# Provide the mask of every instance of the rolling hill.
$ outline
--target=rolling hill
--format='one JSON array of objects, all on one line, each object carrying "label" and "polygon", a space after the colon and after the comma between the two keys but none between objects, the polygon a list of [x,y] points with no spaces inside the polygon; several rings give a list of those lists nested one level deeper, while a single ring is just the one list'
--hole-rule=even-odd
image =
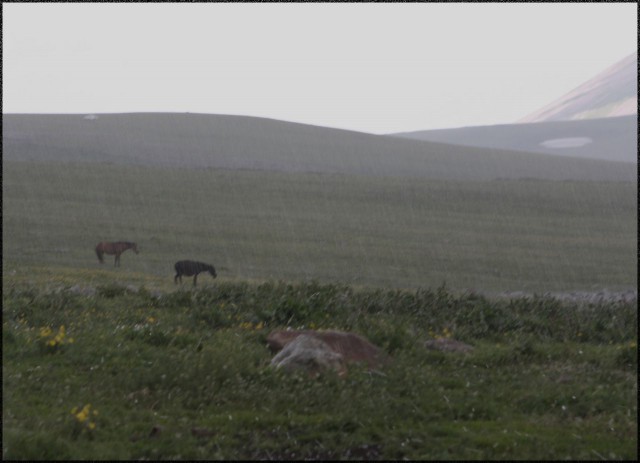
[{"label": "rolling hill", "polygon": [[637,286],[636,164],[457,146],[367,134],[257,118],[186,114],[115,114],[111,115],[5,115],[3,127],[3,273],[29,265],[92,269],[99,266],[93,248],[99,240],[138,241],[142,256],[126,258],[128,270],[157,276],[173,284],[172,263],[185,257],[226,267],[219,278],[292,281],[304,279],[398,288],[432,287],[444,283],[455,289],[475,288],[485,291],[556,291],[630,288]]},{"label": "rolling hill", "polygon": [[369,134],[260,118],[237,116],[165,113],[132,113],[134,114],[59,115],[3,114],[3,156],[4,160],[70,162],[86,162],[192,168],[239,169],[291,172],[309,172],[467,180],[491,180],[499,178],[535,178],[557,180],[637,180],[631,164],[536,154],[503,149],[469,147]]},{"label": "rolling hill", "polygon": [[468,127],[403,133],[395,134],[397,136],[419,140],[507,150],[516,150],[594,159],[603,159],[612,161],[637,162],[637,116],[620,116],[622,117],[568,121],[555,121],[534,123]]},{"label": "rolling hill", "polygon": [[557,100],[513,124],[418,131],[393,134],[402,138],[505,150],[516,150],[557,155],[628,162],[637,162],[637,53],[634,53]]}]

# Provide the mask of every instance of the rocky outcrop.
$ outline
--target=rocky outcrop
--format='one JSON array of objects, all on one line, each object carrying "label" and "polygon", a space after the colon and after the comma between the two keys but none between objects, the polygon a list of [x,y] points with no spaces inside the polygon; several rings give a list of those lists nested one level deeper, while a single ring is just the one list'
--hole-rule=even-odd
[{"label": "rocky outcrop", "polygon": [[340,375],[346,374],[346,366],[342,355],[333,351],[329,345],[316,337],[306,334],[302,334],[291,341],[272,359],[271,364],[277,368],[282,368],[288,371],[295,371],[300,370],[308,372],[310,375],[315,376],[325,371],[334,371]]},{"label": "rocky outcrop", "polygon": [[345,362],[349,363],[358,362],[366,364],[370,368],[377,368],[387,363],[389,359],[385,352],[362,337],[353,333],[329,330],[325,331],[305,330],[277,330],[270,333],[267,337],[267,343],[272,352],[278,352],[295,339],[302,335],[310,336],[327,344],[332,351],[342,356]]}]

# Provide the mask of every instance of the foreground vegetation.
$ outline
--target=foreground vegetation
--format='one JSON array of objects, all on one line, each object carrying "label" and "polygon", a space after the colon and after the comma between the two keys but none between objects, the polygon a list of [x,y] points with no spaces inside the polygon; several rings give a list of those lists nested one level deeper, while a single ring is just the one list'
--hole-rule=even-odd
[{"label": "foreground vegetation", "polygon": [[[131,273],[125,281],[121,274],[67,269],[50,269],[58,278],[46,277],[44,271],[31,280],[5,269],[3,284],[3,459],[478,459],[637,459],[637,302],[575,304],[539,297],[492,301],[472,293],[456,294],[444,287],[412,291],[361,289],[329,284],[269,282],[209,282],[196,289],[162,287],[157,277]],[[271,370],[264,340],[270,330],[287,326],[355,331],[390,352],[394,363],[378,372],[353,367],[344,380],[329,373],[316,379]],[[438,337],[450,337],[475,346],[469,355],[426,350],[423,342]]]}]

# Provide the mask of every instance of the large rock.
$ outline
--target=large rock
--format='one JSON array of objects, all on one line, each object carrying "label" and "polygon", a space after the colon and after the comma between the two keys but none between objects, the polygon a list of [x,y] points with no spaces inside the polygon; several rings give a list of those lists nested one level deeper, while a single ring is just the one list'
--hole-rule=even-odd
[{"label": "large rock", "polygon": [[376,368],[388,362],[388,357],[382,350],[357,334],[330,330],[325,331],[303,330],[277,330],[270,333],[267,337],[267,343],[272,352],[278,352],[298,337],[304,335],[309,336],[326,343],[333,352],[340,354],[346,363],[361,362],[366,364],[371,368]]},{"label": "large rock", "polygon": [[336,372],[340,375],[344,375],[346,371],[345,363],[342,355],[333,351],[329,345],[313,336],[303,334],[297,337],[287,344],[271,361],[271,365],[289,371],[301,370],[306,371],[312,376],[316,376],[323,371],[332,370]]}]

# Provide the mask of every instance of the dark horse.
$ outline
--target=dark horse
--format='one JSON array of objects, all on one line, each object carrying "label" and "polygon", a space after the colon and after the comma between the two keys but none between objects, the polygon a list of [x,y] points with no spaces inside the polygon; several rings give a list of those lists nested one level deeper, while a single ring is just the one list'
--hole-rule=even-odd
[{"label": "dark horse", "polygon": [[125,250],[132,249],[137,255],[139,251],[138,251],[136,243],[128,242],[101,242],[96,246],[95,251],[100,262],[100,263],[104,263],[103,256],[104,253],[111,255],[115,254],[114,266],[119,266],[120,260],[120,256]]},{"label": "dark horse", "polygon": [[177,284],[178,277],[180,279],[180,283],[182,283],[182,276],[194,276],[193,286],[196,286],[196,282],[198,274],[207,271],[216,279],[216,273],[215,268],[211,265],[204,263],[194,261],[184,260],[175,263],[176,274],[173,281]]}]

